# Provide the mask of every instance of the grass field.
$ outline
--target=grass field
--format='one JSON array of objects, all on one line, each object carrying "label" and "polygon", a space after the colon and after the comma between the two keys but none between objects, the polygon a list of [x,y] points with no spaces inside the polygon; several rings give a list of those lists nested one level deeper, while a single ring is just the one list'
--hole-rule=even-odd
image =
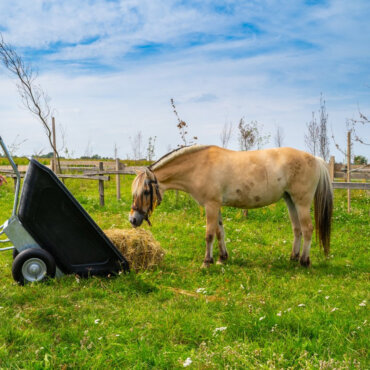
[{"label": "grass field", "polygon": [[[97,369],[120,368],[181,368],[185,365],[196,369],[231,368],[369,368],[368,354],[369,340],[369,293],[370,197],[363,191],[353,191],[353,212],[347,215],[345,192],[336,190],[331,251],[330,258],[326,260],[314,241],[311,252],[312,268],[306,269],[289,260],[292,236],[287,210],[283,202],[250,212],[246,221],[240,210],[225,208],[223,214],[230,260],[225,266],[214,266],[205,271],[200,269],[204,254],[204,213],[186,194],[180,194],[177,205],[174,193],[166,193],[162,204],[153,215],[151,231],[167,252],[163,264],[155,270],[106,278],[79,279],[75,275],[19,288],[11,278],[11,252],[0,253],[0,368],[92,368]],[[127,218],[131,200],[129,188],[133,177],[125,176],[123,201],[115,200],[115,182],[106,183],[106,206],[100,209],[96,182],[67,180],[66,185],[102,228],[130,228]],[[1,223],[10,216],[13,198],[11,183],[0,188]]]}]

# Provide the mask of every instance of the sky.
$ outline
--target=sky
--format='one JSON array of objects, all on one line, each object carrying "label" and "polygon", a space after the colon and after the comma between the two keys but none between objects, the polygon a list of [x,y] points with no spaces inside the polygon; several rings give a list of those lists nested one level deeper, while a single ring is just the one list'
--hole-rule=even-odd
[{"label": "sky", "polygon": [[[170,0],[32,0],[0,0],[0,31],[8,44],[12,45],[25,62],[38,71],[37,82],[48,95],[59,130],[63,131],[70,157],[90,154],[113,157],[115,145],[120,158],[132,157],[132,144],[138,132],[142,132],[144,156],[149,137],[157,136],[155,150],[157,158],[182,143],[176,124],[177,120],[171,108],[170,99],[174,99],[179,116],[189,124],[188,137],[197,136],[200,144],[221,144],[220,134],[225,123],[232,123],[234,128],[229,148],[239,150],[237,125],[242,116],[247,121],[257,121],[263,134],[272,136],[264,147],[274,147],[275,130],[279,125],[284,132],[283,145],[306,150],[304,135],[313,112],[318,112],[321,93],[324,98],[329,119],[329,137],[332,130],[337,142],[344,148],[346,144],[346,119],[358,118],[360,112],[370,117],[370,1],[366,0],[261,0],[257,1],[217,0],[182,1]],[[0,65],[0,134],[7,143],[22,142],[18,155],[50,151],[45,134],[40,124],[23,106],[16,87],[16,80]],[[354,144],[353,152],[370,158],[370,146]],[[339,162],[343,157],[331,141],[331,152]],[[359,127],[362,138],[370,138],[370,127]]]}]

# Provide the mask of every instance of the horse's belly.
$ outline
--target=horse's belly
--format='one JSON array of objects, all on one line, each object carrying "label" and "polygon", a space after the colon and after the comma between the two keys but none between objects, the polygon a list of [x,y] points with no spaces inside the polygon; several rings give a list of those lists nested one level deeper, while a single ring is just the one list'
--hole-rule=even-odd
[{"label": "horse's belly", "polygon": [[249,189],[243,189],[240,187],[235,188],[231,190],[231,189],[224,193],[223,198],[223,205],[240,208],[257,208],[261,207],[277,202],[282,196],[284,192],[283,188],[279,187],[275,189],[262,189],[257,187],[253,192]]}]

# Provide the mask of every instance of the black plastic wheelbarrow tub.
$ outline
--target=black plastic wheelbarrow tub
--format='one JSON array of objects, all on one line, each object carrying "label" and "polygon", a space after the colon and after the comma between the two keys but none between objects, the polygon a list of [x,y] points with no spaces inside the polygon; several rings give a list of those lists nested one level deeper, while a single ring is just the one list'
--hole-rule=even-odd
[{"label": "black plastic wheelbarrow tub", "polygon": [[82,276],[95,275],[106,275],[110,273],[116,273],[121,270],[128,270],[128,262],[116,248],[99,227],[52,171],[35,160],[31,160],[24,182],[18,213],[18,216],[24,227],[40,246],[52,255],[61,271],[66,274],[77,274]]}]

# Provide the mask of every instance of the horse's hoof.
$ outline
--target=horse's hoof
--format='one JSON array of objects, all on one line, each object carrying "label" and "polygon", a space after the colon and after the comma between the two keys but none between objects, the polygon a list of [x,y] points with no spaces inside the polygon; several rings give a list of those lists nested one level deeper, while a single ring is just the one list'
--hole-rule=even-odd
[{"label": "horse's hoof", "polygon": [[298,252],[298,254],[294,254],[292,253],[290,257],[290,260],[293,261],[298,261],[300,256]]},{"label": "horse's hoof", "polygon": [[310,259],[309,257],[305,258],[302,258],[301,256],[300,261],[301,266],[305,267],[309,267],[311,264]]},{"label": "horse's hoof", "polygon": [[213,257],[212,259],[206,260],[205,259],[201,267],[203,269],[209,268],[211,264],[215,263],[214,262]]},{"label": "horse's hoof", "polygon": [[222,265],[226,262],[229,257],[229,256],[227,253],[223,255],[221,254],[219,255],[218,260],[216,263],[218,265]]}]

